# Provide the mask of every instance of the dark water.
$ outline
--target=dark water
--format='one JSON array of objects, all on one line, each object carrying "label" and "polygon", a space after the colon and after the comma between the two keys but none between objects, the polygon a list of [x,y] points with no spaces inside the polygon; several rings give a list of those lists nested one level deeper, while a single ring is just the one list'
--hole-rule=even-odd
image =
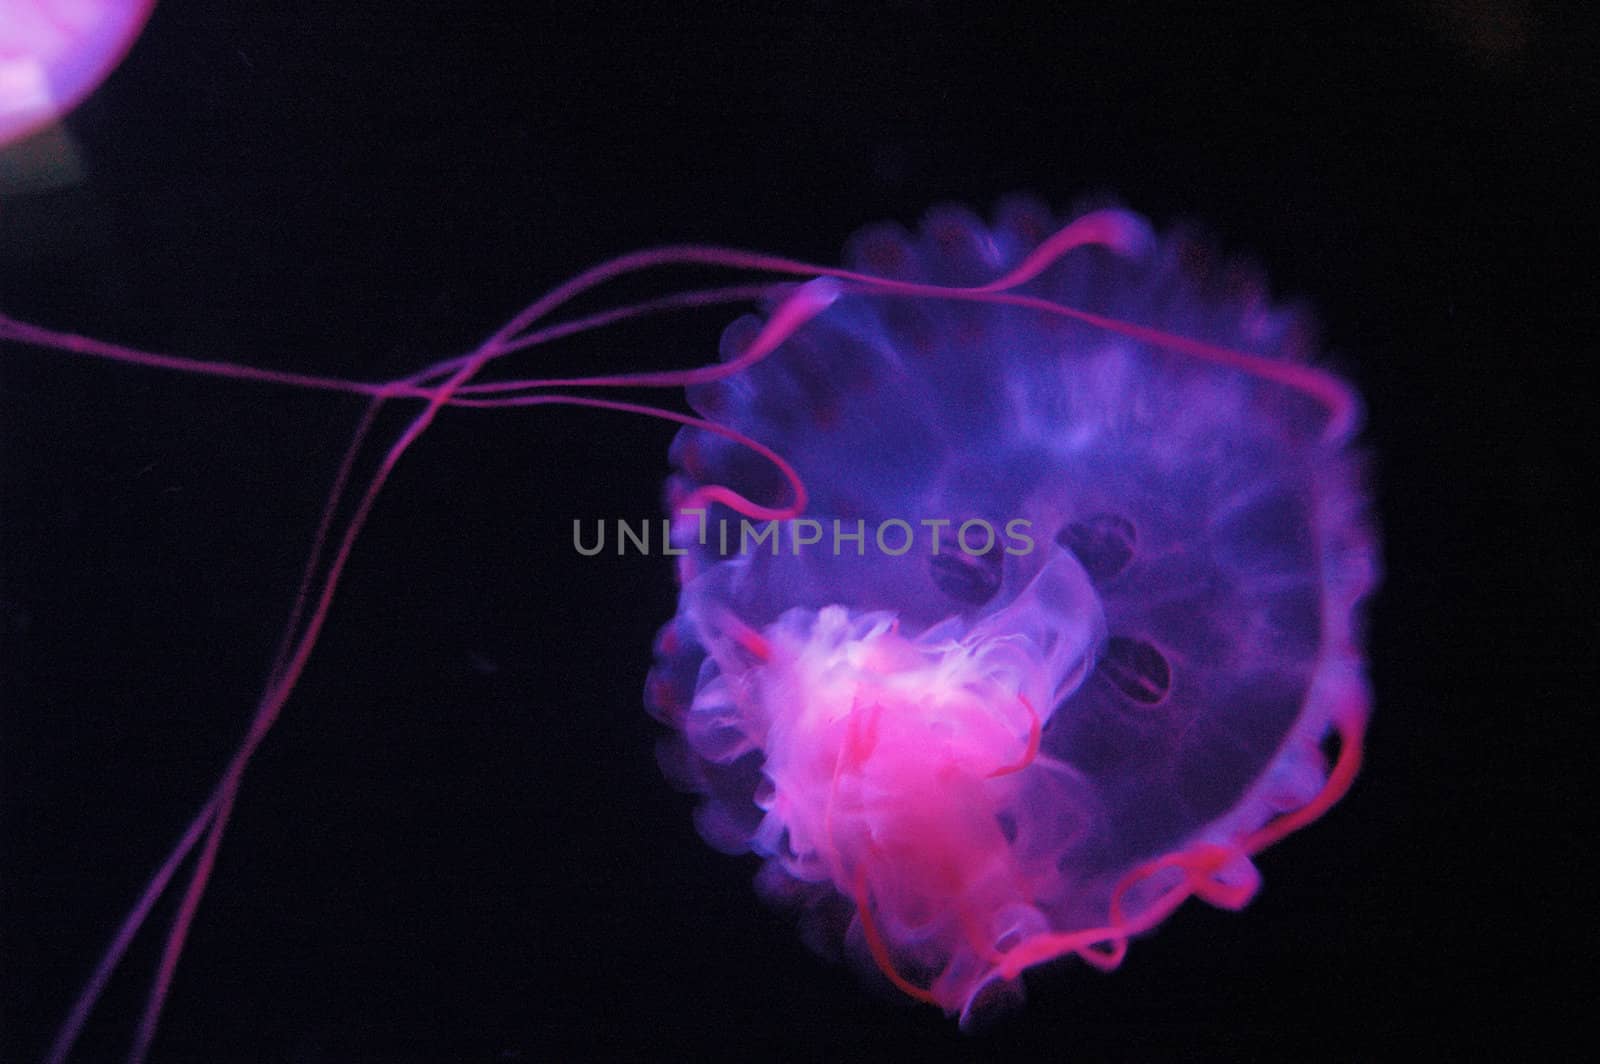
[{"label": "dark water", "polygon": [[[1328,819],[1262,858],[1267,888],[1242,916],[1188,906],[1110,977],[1068,963],[1031,976],[1029,1009],[980,1040],[930,1012],[875,1000],[848,971],[816,961],[747,886],[755,865],[708,851],[657,770],[640,694],[653,632],[674,608],[664,559],[575,556],[571,519],[654,517],[671,428],[596,412],[448,413],[401,467],[360,544],[316,659],[249,777],[154,1050],[155,1061],[330,1061],[928,1057],[1373,1057],[1513,1032],[1542,973],[1577,951],[1546,902],[1544,860],[1574,864],[1583,846],[1560,818],[1579,798],[1566,724],[1593,673],[1593,618],[1575,600],[1596,566],[1575,532],[1594,436],[1574,338],[1595,321],[1574,287],[1593,267],[1575,241],[1597,217],[1572,149],[1595,115],[1582,31],[1514,5],[1401,5],[1386,16],[1189,14],[1115,4],[1028,23],[937,4],[790,4],[759,14],[710,6],[587,5],[582,14],[521,4],[202,4],[164,0],[123,69],[64,126],[78,176],[44,190],[40,144],[0,152],[0,307],[15,317],[170,353],[380,379],[470,347],[533,296],[604,256],[667,240],[731,243],[827,262],[860,224],[1025,189],[1060,204],[1110,191],[1163,225],[1192,219],[1265,264],[1279,294],[1313,301],[1335,361],[1365,392],[1389,575],[1369,625],[1377,699],[1366,775]],[[0,352],[0,674],[2,1059],[35,1059],[123,910],[202,797],[249,718],[333,466],[360,410],[354,401],[135,370],[9,347]],[[533,365],[565,371],[685,366],[711,358],[725,314],[711,312],[549,349]],[[156,954],[142,939],[87,1034],[82,1060],[120,1057]],[[1479,1026],[1440,1023],[1465,1003]],[[624,284],[597,307],[651,292]]]}]

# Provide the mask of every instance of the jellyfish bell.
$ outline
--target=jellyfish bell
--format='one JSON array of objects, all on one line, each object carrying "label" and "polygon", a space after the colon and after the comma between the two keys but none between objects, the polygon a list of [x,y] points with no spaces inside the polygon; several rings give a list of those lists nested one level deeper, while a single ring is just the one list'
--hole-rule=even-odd
[{"label": "jellyfish bell", "polygon": [[[905,994],[974,1023],[1016,995],[1026,969],[1070,954],[1105,969],[1189,896],[1237,909],[1258,883],[1252,856],[1330,807],[1355,775],[1367,705],[1355,614],[1378,574],[1353,442],[1359,407],[1347,384],[1312,364],[1296,315],[1274,306],[1251,274],[1201,272],[1182,241],[1115,207],[1058,217],[1031,200],[1006,201],[990,224],[954,207],[934,212],[917,234],[880,227],[858,236],[842,269],[724,248],[679,245],[621,256],[562,283],[469,351],[388,381],[356,381],[158,355],[0,317],[0,342],[166,370],[344,394],[363,405],[309,550],[302,583],[244,739],[112,939],[64,1022],[47,1059],[64,1062],[131,943],[168,892],[179,898],[128,1059],[144,1059],[250,762],[285,708],[320,636],[343,572],[387,479],[446,407],[484,412],[563,404],[676,422],[667,498],[680,587],[679,611],[659,634],[645,702],[670,731],[661,758],[671,780],[701,796],[695,822],[713,847],[762,857],[761,891],[800,910],[810,941],[848,953]],[[515,375],[520,353],[622,320],[755,300],[762,309],[727,328],[718,361],[691,370],[546,379]],[[683,292],[563,319],[570,300],[623,275],[685,264],[728,268],[767,279]],[[691,412],[610,396],[612,392],[686,388]],[[401,429],[381,439],[379,410],[407,410]],[[1331,764],[1321,744],[1336,733],[1341,744]],[[735,524],[735,546],[709,531]],[[736,545],[752,526],[760,549]]]},{"label": "jellyfish bell", "polygon": [[98,87],[119,64],[143,28],[156,0],[0,0],[0,148],[60,120]]},{"label": "jellyfish bell", "polygon": [[[744,374],[690,388],[694,406],[781,452],[811,490],[806,516],[836,535],[805,550],[723,551],[720,541],[686,536],[679,614],[663,641],[650,693],[658,715],[681,733],[668,760],[702,800],[697,822],[716,847],[764,858],[763,888],[811,918],[847,899],[856,913],[842,944],[907,994],[977,1023],[1027,968],[1070,953],[1105,967],[1189,895],[1237,909],[1260,882],[1251,856],[1336,799],[1355,770],[1367,707],[1356,613],[1377,572],[1354,434],[1358,402],[1346,384],[1312,364],[1301,314],[1273,305],[1248,267],[1217,261],[1180,233],[1158,239],[1136,215],[1111,209],[1060,220],[1035,201],[1007,201],[992,225],[957,207],[934,211],[918,232],[870,229],[852,242],[851,267],[881,280],[849,291]],[[686,427],[675,445],[674,498],[707,481],[758,492],[767,473],[722,439]],[[955,534],[975,523],[1028,529],[1027,548],[1000,552]],[[764,321],[755,315],[729,329],[723,358],[737,361]],[[916,550],[884,550],[872,527],[923,528]],[[1336,764],[1321,749],[1332,734],[1342,741]]]}]

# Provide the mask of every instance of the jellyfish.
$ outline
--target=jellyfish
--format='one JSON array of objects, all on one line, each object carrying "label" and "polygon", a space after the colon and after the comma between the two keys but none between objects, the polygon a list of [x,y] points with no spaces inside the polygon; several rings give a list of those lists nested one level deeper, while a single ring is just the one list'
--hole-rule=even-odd
[{"label": "jellyfish", "polygon": [[115,68],[142,29],[154,5],[154,0],[0,0],[0,146],[21,138],[60,118],[93,91]]},{"label": "jellyfish", "polygon": [[[702,797],[697,824],[713,847],[762,856],[761,891],[800,912],[815,942],[849,949],[905,993],[974,1022],[1018,997],[1023,970],[1068,953],[1112,968],[1134,934],[1150,929],[1190,894],[1232,909],[1246,904],[1260,880],[1250,856],[1323,809],[1350,782],[1367,708],[1355,610],[1377,572],[1357,456],[1349,447],[1357,400],[1341,382],[1312,366],[1303,316],[1272,304],[1263,279],[1246,264],[1220,260],[1192,233],[1156,238],[1142,219],[1116,209],[1063,220],[1020,198],[1002,204],[992,225],[959,207],[934,211],[915,235],[888,225],[859,233],[848,250],[851,271],[895,282],[838,292],[827,311],[742,375],[691,386],[688,399],[704,415],[778,448],[811,490],[805,518],[755,545],[684,528],[679,613],[660,636],[650,705],[678,733],[663,756],[672,777]],[[711,481],[758,495],[775,491],[773,472],[717,435],[689,426],[677,436],[669,495],[679,513]],[[721,357],[736,362],[763,331],[755,314],[726,331]],[[1320,746],[1335,731],[1343,746],[1331,773]],[[738,516],[715,504],[700,520],[722,527]]]},{"label": "jellyfish", "polygon": [[[1356,441],[1360,406],[1350,385],[1316,365],[1304,314],[1273,302],[1260,274],[1184,231],[1160,236],[1131,210],[1107,205],[1056,216],[1035,199],[1005,199],[988,223],[960,207],[935,209],[915,234],[887,225],[858,233],[838,269],[734,249],[685,245],[634,252],[582,272],[534,302],[472,349],[387,381],[350,380],[153,353],[0,317],[0,343],[169,371],[346,394],[363,404],[310,547],[293,608],[245,734],[194,816],[130,909],[63,1021],[46,1059],[65,1062],[123,956],[164,895],[178,899],[128,1057],[145,1059],[244,778],[313,655],[343,573],[386,481],[446,406],[487,412],[561,404],[678,423],[665,494],[681,596],[657,640],[643,701],[666,728],[659,757],[669,781],[698,795],[696,825],[714,849],[759,856],[758,890],[796,912],[812,945],[853,958],[867,975],[973,1025],[1019,999],[1025,971],[1070,955],[1106,970],[1189,897],[1239,909],[1260,883],[1252,856],[1328,810],[1357,774],[1367,710],[1358,610],[1379,573]],[[518,375],[517,356],[569,336],[655,315],[754,302],[725,332],[717,361],[686,370],[548,378]],[[758,277],[564,318],[570,301],[619,277],[689,263]],[[609,393],[682,388],[691,412]],[[396,434],[379,439],[380,410],[409,410]]]}]

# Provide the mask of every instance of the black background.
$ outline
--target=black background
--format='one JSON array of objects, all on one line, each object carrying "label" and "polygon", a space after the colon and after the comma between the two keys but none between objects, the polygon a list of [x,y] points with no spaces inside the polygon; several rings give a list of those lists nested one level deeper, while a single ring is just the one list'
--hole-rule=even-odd
[{"label": "black background", "polygon": [[[1067,963],[1030,975],[1028,1009],[987,1035],[968,1039],[933,1011],[880,1000],[819,959],[748,888],[755,863],[710,852],[652,761],[658,730],[639,705],[653,631],[675,608],[669,567],[659,558],[575,558],[568,543],[572,518],[655,516],[671,427],[597,412],[447,413],[403,464],[374,514],[304,683],[252,770],[156,1042],[155,1061],[485,1061],[610,1058],[1375,1058],[1538,1035],[1530,1007],[1569,999],[1561,968],[1590,954],[1556,904],[1582,892],[1581,770],[1570,722],[1593,711],[1575,681],[1594,679],[1593,549],[1576,534],[1595,441],[1575,338],[1596,322],[1578,242],[1598,221],[1573,145],[1594,123],[1593,38],[1516,3],[1400,3],[1380,15],[1066,4],[1039,22],[937,4],[633,5],[166,3],[118,74],[65,123],[81,176],[55,190],[22,190],[51,150],[37,141],[0,154],[0,307],[15,317],[171,353],[379,379],[469,347],[536,294],[611,253],[682,240],[744,245],[828,263],[858,225],[1027,190],[1060,204],[1107,191],[1164,225],[1191,218],[1267,265],[1278,293],[1315,303],[1333,359],[1365,392],[1388,574],[1369,626],[1376,707],[1364,777],[1327,819],[1261,858],[1267,885],[1242,915],[1188,905],[1110,976]],[[3,1059],[36,1058],[124,909],[203,796],[246,723],[339,452],[359,412],[358,402],[94,363],[9,345],[0,352],[3,465]],[[708,361],[726,314],[711,312],[552,348],[537,357],[550,371],[685,366]],[[83,1044],[82,1060],[119,1058],[155,957],[148,935],[114,984]],[[623,285],[595,307],[664,289]]]}]

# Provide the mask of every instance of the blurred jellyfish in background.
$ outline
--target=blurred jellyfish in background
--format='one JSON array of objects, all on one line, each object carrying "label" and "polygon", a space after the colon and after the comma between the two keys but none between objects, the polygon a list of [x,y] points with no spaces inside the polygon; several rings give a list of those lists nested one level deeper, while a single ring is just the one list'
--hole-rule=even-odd
[{"label": "blurred jellyfish in background", "polygon": [[40,150],[27,154],[27,185],[69,182],[78,170],[71,144],[55,124],[96,89],[120,63],[143,28],[154,6],[154,0],[0,0],[0,149],[36,134],[41,138]]}]

